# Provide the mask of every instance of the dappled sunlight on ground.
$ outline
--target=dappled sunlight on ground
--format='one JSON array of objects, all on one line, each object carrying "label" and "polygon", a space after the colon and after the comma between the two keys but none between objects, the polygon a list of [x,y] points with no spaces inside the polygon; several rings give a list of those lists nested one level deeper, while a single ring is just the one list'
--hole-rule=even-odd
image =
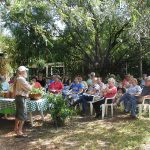
[{"label": "dappled sunlight on ground", "polygon": [[144,149],[149,147],[150,141],[150,120],[146,119],[134,120],[129,119],[129,117],[124,115],[117,116],[113,118],[108,118],[104,120],[97,120],[91,116],[85,117],[81,117],[77,116],[72,118],[70,123],[68,123],[65,127],[59,128],[55,128],[52,123],[49,115],[47,115],[44,123],[41,121],[39,116],[35,116],[35,126],[31,127],[29,121],[25,125],[25,130],[28,135],[28,138],[19,139],[15,137],[13,130],[14,124],[14,119],[10,117],[7,120],[3,119],[0,120],[0,150],[41,150],[39,149],[46,150],[57,150],[70,149],[74,150],[79,149],[81,150],[101,149],[107,150],[112,149],[116,150],[120,149],[124,150],[129,149]]}]

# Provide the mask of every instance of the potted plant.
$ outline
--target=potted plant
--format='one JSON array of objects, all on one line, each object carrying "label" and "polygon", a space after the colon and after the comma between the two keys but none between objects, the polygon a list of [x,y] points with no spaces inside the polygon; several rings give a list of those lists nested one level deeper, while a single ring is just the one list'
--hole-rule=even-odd
[{"label": "potted plant", "polygon": [[38,99],[42,98],[43,94],[44,96],[44,91],[42,89],[36,88],[32,88],[31,92],[29,94],[29,98],[32,100],[40,100]]},{"label": "potted plant", "polygon": [[63,95],[59,95],[51,94],[48,96],[48,100],[50,104],[50,110],[51,116],[54,122],[57,127],[59,126],[63,126],[65,124],[65,120],[73,115],[74,112],[73,109],[70,108],[67,104],[67,103],[62,96]]}]

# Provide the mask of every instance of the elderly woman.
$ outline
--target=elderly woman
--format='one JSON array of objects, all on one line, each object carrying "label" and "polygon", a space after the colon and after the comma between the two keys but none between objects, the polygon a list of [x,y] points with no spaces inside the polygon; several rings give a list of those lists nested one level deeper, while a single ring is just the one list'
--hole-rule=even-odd
[{"label": "elderly woman", "polygon": [[133,78],[130,83],[130,86],[125,94],[121,97],[120,102],[123,101],[125,109],[126,114],[127,113],[131,111],[131,116],[132,118],[136,118],[136,112],[137,96],[138,96],[140,95],[142,90],[140,86],[139,87],[137,79]]},{"label": "elderly woman", "polygon": [[80,97],[77,101],[72,104],[72,106],[74,106],[80,103],[82,103],[82,115],[86,115],[87,107],[87,103],[88,101],[92,101],[94,96],[99,96],[101,88],[100,87],[97,82],[97,78],[95,78],[92,80],[93,86],[89,87],[89,88],[85,94],[84,92],[82,96],[80,96]]},{"label": "elderly woman", "polygon": [[60,76],[59,75],[55,75],[54,78],[54,82],[53,82],[49,85],[49,89],[48,87],[50,93],[59,94],[61,93],[63,89],[63,85],[61,81],[60,80]]},{"label": "elderly woman", "polygon": [[98,118],[101,114],[101,109],[100,109],[102,104],[106,103],[105,102],[105,99],[108,98],[113,98],[117,93],[117,88],[115,86],[115,80],[113,78],[109,78],[108,81],[108,85],[107,86],[103,91],[103,97],[105,98],[100,99],[100,100],[93,103],[93,106],[95,110],[96,114],[96,116],[94,117]]}]

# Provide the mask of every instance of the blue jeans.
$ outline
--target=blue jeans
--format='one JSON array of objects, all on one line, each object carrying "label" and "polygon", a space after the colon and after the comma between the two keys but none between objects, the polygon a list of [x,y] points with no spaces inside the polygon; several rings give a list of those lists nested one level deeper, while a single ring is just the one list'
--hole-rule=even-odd
[{"label": "blue jeans", "polygon": [[136,116],[136,109],[137,101],[137,97],[134,96],[127,93],[125,94],[121,97],[120,101],[123,101],[126,113],[127,112],[131,112],[132,117],[133,116]]},{"label": "blue jeans", "polygon": [[77,99],[77,103],[82,103],[82,109],[83,113],[86,113],[87,109],[87,101],[92,101],[93,100],[93,96],[89,95],[82,95],[79,99],[78,101]]}]

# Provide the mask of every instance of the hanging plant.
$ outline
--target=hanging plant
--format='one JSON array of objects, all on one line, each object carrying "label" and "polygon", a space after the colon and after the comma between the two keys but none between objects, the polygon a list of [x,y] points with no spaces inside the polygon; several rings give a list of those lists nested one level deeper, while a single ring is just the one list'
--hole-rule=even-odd
[{"label": "hanging plant", "polygon": [[36,65],[38,69],[45,69],[43,68],[47,65],[46,64],[45,60],[41,59],[40,59],[36,61]]}]

